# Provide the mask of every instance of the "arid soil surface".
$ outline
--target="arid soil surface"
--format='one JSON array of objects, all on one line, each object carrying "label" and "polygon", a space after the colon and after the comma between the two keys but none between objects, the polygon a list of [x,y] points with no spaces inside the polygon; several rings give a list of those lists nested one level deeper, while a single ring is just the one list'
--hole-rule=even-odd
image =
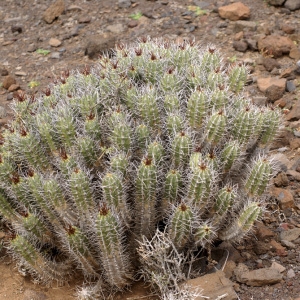
[{"label": "arid soil surface", "polygon": [[[203,45],[211,44],[221,48],[225,60],[229,62],[241,62],[249,65],[249,79],[245,91],[257,105],[279,105],[285,114],[285,126],[280,137],[272,147],[272,154],[277,155],[281,169],[270,188],[270,210],[245,242],[235,246],[225,268],[226,274],[232,281],[239,299],[246,300],[254,299],[271,300],[300,300],[300,112],[300,66],[296,66],[300,58],[300,12],[297,0],[283,6],[272,6],[265,0],[240,0],[250,10],[250,14],[238,16],[235,21],[232,16],[220,17],[219,8],[237,1],[191,0],[160,0],[156,1],[136,0],[57,0],[52,11],[47,10],[55,0],[0,0],[0,123],[2,127],[12,116],[10,105],[16,93],[21,90],[31,94],[40,93],[65,70],[79,69],[95,64],[99,54],[105,53],[118,42],[132,43],[142,36],[161,37],[181,42],[186,38],[192,38]],[[67,285],[62,287],[47,287],[33,284],[30,278],[18,273],[15,262],[2,250],[0,264],[0,299],[13,300],[75,299],[76,284],[80,284],[80,275]],[[265,282],[258,286],[252,286],[250,281],[241,283],[235,272],[237,265],[242,262],[251,270],[268,268],[275,262],[282,266],[282,279],[277,283],[272,285]],[[140,283],[133,287],[133,291],[122,295],[116,295],[114,299],[155,299]],[[5,235],[2,231],[0,238],[5,239]],[[283,2],[273,0],[273,3]]]}]

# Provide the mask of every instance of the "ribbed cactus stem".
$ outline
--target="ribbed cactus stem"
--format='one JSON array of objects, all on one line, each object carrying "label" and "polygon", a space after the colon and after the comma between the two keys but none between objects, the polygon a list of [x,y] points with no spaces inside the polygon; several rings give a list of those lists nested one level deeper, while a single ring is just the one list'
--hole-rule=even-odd
[{"label": "ribbed cactus stem", "polygon": [[197,169],[202,160],[202,153],[198,151],[193,153],[192,153],[190,157],[189,164],[189,165],[192,171],[195,167]]},{"label": "ribbed cactus stem", "polygon": [[207,96],[201,91],[196,90],[196,91],[192,93],[188,101],[187,106],[187,115],[189,123],[189,125],[193,128],[199,128],[202,126],[204,115],[205,117],[206,110]]},{"label": "ribbed cactus stem", "polygon": [[66,148],[70,148],[73,146],[75,138],[76,138],[76,128],[74,122],[74,118],[72,114],[72,111],[66,107],[63,107],[57,110],[57,119],[55,124],[57,133],[58,133],[61,142]]},{"label": "ribbed cactus stem", "polygon": [[219,233],[219,238],[223,240],[240,240],[244,235],[248,233],[254,223],[260,216],[262,212],[262,210],[261,205],[257,202],[249,202],[239,213],[238,215],[231,225],[226,228]]},{"label": "ribbed cactus stem", "polygon": [[228,102],[228,91],[225,91],[223,86],[220,86],[212,93],[210,101],[210,105],[212,109],[217,110],[224,109],[226,106]]},{"label": "ribbed cactus stem", "polygon": [[162,160],[164,155],[164,148],[162,144],[159,142],[157,141],[150,143],[147,149],[147,157],[152,160],[153,164],[154,163],[157,167]]},{"label": "ribbed cactus stem", "polygon": [[79,152],[88,166],[92,166],[96,161],[98,156],[98,152],[96,148],[96,146],[93,139],[88,136],[82,136],[77,139],[77,145]]},{"label": "ribbed cactus stem", "polygon": [[66,277],[70,270],[70,265],[66,262],[58,264],[51,261],[41,254],[26,238],[19,235],[11,241],[10,248],[14,253],[14,255],[18,257],[29,273],[38,279],[48,284],[52,281],[56,281],[60,282],[65,281]]},{"label": "ribbed cactus stem", "polygon": [[131,129],[129,125],[125,122],[123,120],[123,122],[116,124],[113,129],[111,138],[113,146],[118,150],[128,152],[131,146]]},{"label": "ribbed cactus stem", "polygon": [[137,126],[136,129],[135,134],[136,132],[138,147],[141,149],[145,149],[146,146],[149,140],[150,136],[150,132],[148,127],[144,124],[141,124]]},{"label": "ribbed cactus stem", "polygon": [[49,165],[49,161],[44,153],[38,140],[33,133],[28,131],[23,128],[19,131],[21,132],[16,136],[17,138],[15,147],[17,152],[20,156],[20,158],[25,160],[29,166],[34,167],[38,167],[42,169],[46,169]]},{"label": "ribbed cactus stem", "polygon": [[140,96],[140,100],[138,106],[139,111],[142,118],[144,122],[154,129],[157,129],[160,123],[160,117],[157,100],[157,96],[156,96],[155,92],[151,91],[146,91],[146,93],[145,94]]},{"label": "ribbed cactus stem", "polygon": [[[42,220],[41,220],[34,214],[30,213],[26,213],[23,215],[22,222],[23,228],[25,229],[25,233],[29,234],[29,236],[33,236],[34,239],[42,243],[53,243],[53,235],[50,230],[46,227]],[[23,230],[21,228],[21,234]]]},{"label": "ribbed cactus stem", "polygon": [[128,285],[132,275],[129,265],[128,255],[122,243],[124,238],[122,231],[122,228],[118,222],[118,220],[110,210],[109,210],[105,205],[101,207],[100,212],[97,217],[95,226],[98,244],[101,252],[101,258],[103,266],[105,270],[105,278],[111,286],[116,286],[121,289]]},{"label": "ribbed cactus stem", "polygon": [[192,146],[192,142],[190,137],[186,132],[182,131],[175,135],[173,142],[172,143],[172,157],[175,168],[177,168],[184,167],[187,162],[188,162],[190,154],[191,154]]},{"label": "ribbed cactus stem", "polygon": [[240,144],[247,144],[249,141],[250,137],[254,131],[255,121],[253,113],[253,108],[249,107],[251,106],[245,106],[247,107],[243,108],[236,113],[236,117],[232,126],[234,136]]},{"label": "ribbed cactus stem", "polygon": [[129,163],[129,161],[128,156],[123,152],[121,152],[116,154],[110,158],[110,166],[112,171],[115,172],[119,172],[124,176],[125,176]]},{"label": "ribbed cactus stem", "polygon": [[[55,222],[58,222],[62,224],[65,222],[69,223],[69,222],[73,221],[74,217],[72,213],[63,191],[58,181],[54,178],[52,178],[44,180],[43,189],[43,194],[45,202],[49,205],[49,208],[55,210],[52,212],[56,215],[57,213],[59,217]],[[52,219],[52,222],[54,222],[54,219]]]},{"label": "ribbed cactus stem", "polygon": [[218,68],[220,66],[221,60],[221,59],[217,51],[213,48],[209,48],[203,55],[200,67],[201,70],[204,74],[209,72],[210,70],[214,70]]},{"label": "ribbed cactus stem", "polygon": [[1,190],[0,191],[0,214],[8,221],[12,223],[17,222],[20,217],[13,206],[12,205],[9,200]]},{"label": "ribbed cactus stem", "polygon": [[202,209],[206,207],[209,196],[212,188],[213,178],[213,174],[211,169],[208,164],[201,162],[198,166],[198,167],[193,169],[191,174],[190,183],[188,187],[187,194],[189,200],[200,209]]},{"label": "ribbed cactus stem", "polygon": [[37,116],[37,126],[41,139],[44,143],[49,149],[52,152],[56,151],[57,147],[54,138],[53,124],[52,123],[51,117],[48,112],[44,112]]},{"label": "ribbed cactus stem", "polygon": [[164,197],[163,199],[162,208],[164,212],[168,212],[168,210],[172,204],[175,205],[175,204],[178,199],[180,190],[181,190],[182,186],[182,177],[179,171],[174,169],[172,169],[167,173],[165,181]]},{"label": "ribbed cactus stem", "polygon": [[190,239],[191,237],[192,230],[193,214],[191,208],[184,203],[181,203],[176,209],[172,217],[171,218],[168,231],[171,239],[177,248],[181,249],[185,246]]},{"label": "ribbed cactus stem", "polygon": [[102,184],[103,196],[106,203],[116,212],[122,216],[122,218],[125,222],[129,221],[131,217],[128,205],[126,202],[126,197],[122,181],[122,176],[121,178],[120,174],[114,173],[108,173],[103,177],[102,182]]},{"label": "ribbed cactus stem", "polygon": [[236,93],[238,93],[244,86],[246,82],[247,78],[247,70],[245,66],[243,65],[235,65],[237,66],[233,67],[229,74],[229,86],[232,91]]},{"label": "ribbed cactus stem", "polygon": [[249,173],[247,179],[245,183],[245,188],[250,195],[255,196],[259,196],[263,194],[270,179],[272,174],[272,169],[269,161],[265,158],[259,158],[258,160],[254,162],[250,172]]},{"label": "ribbed cactus stem", "polygon": [[207,246],[206,245],[211,243],[216,237],[216,229],[213,225],[208,222],[203,222],[205,223],[200,224],[195,231],[194,236],[194,238],[196,245],[200,245],[203,247]]},{"label": "ribbed cactus stem", "polygon": [[215,222],[218,222],[222,220],[226,215],[230,208],[234,204],[234,200],[236,197],[236,193],[235,189],[231,186],[227,185],[220,190],[217,195],[214,207],[214,215],[213,217]]},{"label": "ribbed cactus stem", "polygon": [[280,115],[278,110],[274,109],[266,110],[263,114],[262,129],[260,133],[259,139],[260,143],[264,145],[268,143],[273,140],[278,130],[280,123]]},{"label": "ribbed cactus stem", "polygon": [[166,120],[166,126],[169,134],[171,138],[174,138],[174,136],[183,130],[183,126],[184,122],[182,118],[179,114],[175,113],[171,113],[173,114],[169,114]]},{"label": "ribbed cactus stem", "polygon": [[214,145],[216,145],[224,136],[226,128],[227,123],[227,119],[225,114],[223,110],[220,110],[220,111],[212,115],[209,119],[207,123],[207,140]]},{"label": "ribbed cactus stem", "polygon": [[138,235],[144,235],[149,238],[155,230],[154,226],[156,217],[155,216],[156,195],[157,183],[157,169],[155,165],[151,159],[145,158],[141,163],[138,169],[137,173],[136,184],[135,182],[136,187],[135,208],[137,213],[135,215],[136,230]]},{"label": "ribbed cactus stem", "polygon": [[63,149],[61,149],[59,158],[58,159],[58,166],[60,170],[60,174],[65,178],[63,179],[68,179],[70,175],[70,170],[73,170],[76,166],[77,168],[77,163],[76,158],[69,154]]},{"label": "ribbed cactus stem", "polygon": [[94,140],[99,141],[100,141],[101,137],[101,132],[100,123],[98,117],[93,112],[89,112],[91,113],[87,116],[83,126],[84,128],[85,133]]},{"label": "ribbed cactus stem", "polygon": [[63,243],[65,243],[64,247],[69,250],[69,252],[73,258],[81,265],[78,267],[82,269],[85,276],[90,277],[99,277],[96,271],[100,269],[99,263],[90,250],[90,244],[86,235],[78,227],[69,225],[66,229],[65,237],[62,238]]},{"label": "ribbed cactus stem", "polygon": [[28,194],[28,189],[25,179],[24,181],[24,177],[21,177],[18,173],[14,172],[16,173],[11,174],[11,179],[12,185],[11,183],[10,189],[12,192],[13,196],[17,202],[18,202],[21,207],[23,206],[27,208],[28,209],[30,209],[32,205],[30,202],[30,198]]},{"label": "ribbed cactus stem", "polygon": [[221,73],[219,69],[215,69],[217,70],[210,72],[207,79],[207,83],[210,89],[213,90],[224,84],[224,74]]},{"label": "ribbed cactus stem", "polygon": [[14,171],[13,163],[12,163],[10,158],[8,154],[7,156],[7,153],[2,153],[2,156],[0,153],[0,176],[1,184],[8,184],[10,181],[10,176]]},{"label": "ribbed cactus stem", "polygon": [[221,161],[223,168],[224,171],[227,172],[233,167],[235,162],[236,162],[240,155],[241,151],[240,145],[235,141],[231,141],[226,144],[221,154]]},{"label": "ribbed cactus stem", "polygon": [[180,85],[179,84],[180,79],[176,73],[174,73],[174,69],[173,68],[169,68],[165,74],[162,77],[160,82],[160,86],[163,92],[168,93],[172,93],[176,92],[179,88]]},{"label": "ribbed cactus stem", "polygon": [[86,173],[82,170],[78,168],[75,168],[71,174],[70,177],[69,182],[68,184],[70,189],[70,193],[74,202],[76,206],[78,215],[82,216],[84,218],[88,217],[89,219],[90,212],[94,207],[95,205],[89,179]]},{"label": "ribbed cactus stem", "polygon": [[167,112],[170,113],[178,111],[180,108],[180,104],[178,96],[174,93],[169,93],[171,94],[166,94],[164,97],[164,107]]}]

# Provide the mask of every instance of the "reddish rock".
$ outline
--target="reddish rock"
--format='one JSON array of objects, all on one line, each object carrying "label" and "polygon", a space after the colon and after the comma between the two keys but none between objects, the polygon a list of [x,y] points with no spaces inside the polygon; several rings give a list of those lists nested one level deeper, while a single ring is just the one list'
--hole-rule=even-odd
[{"label": "reddish rock", "polygon": [[277,200],[281,209],[292,208],[295,206],[294,199],[293,195],[292,194],[289,190],[280,188],[274,188],[271,190],[271,194],[276,197]]},{"label": "reddish rock", "polygon": [[20,88],[19,84],[12,84],[8,89],[9,92],[13,92],[19,90],[17,89],[21,89]]},{"label": "reddish rock", "polygon": [[48,42],[50,46],[54,47],[58,47],[63,43],[61,41],[55,38],[50,38],[49,42]]},{"label": "reddish rock", "polygon": [[229,279],[225,277],[225,274],[221,271],[217,271],[217,272],[198,277],[198,278],[188,280],[184,283],[189,287],[189,290],[203,289],[201,292],[202,296],[197,297],[196,300],[213,299],[217,299],[222,295],[227,294],[225,298],[229,300],[238,299],[237,295],[233,288],[233,283]]},{"label": "reddish rock", "polygon": [[138,21],[134,20],[132,20],[126,25],[130,28],[134,28],[134,27],[138,26]]},{"label": "reddish rock", "polygon": [[271,239],[270,244],[275,251],[277,255],[282,256],[287,256],[287,252],[285,247],[284,247],[280,244],[274,240],[272,240]]},{"label": "reddish rock", "polygon": [[300,50],[296,48],[292,48],[289,54],[289,56],[290,58],[299,60],[300,58]]},{"label": "reddish rock", "polygon": [[283,92],[285,91],[286,83],[286,79],[283,78],[279,79],[272,77],[269,77],[265,78],[258,78],[257,81],[258,87],[261,92],[266,92],[266,91],[269,87],[274,86],[279,87],[282,91]]},{"label": "reddish rock", "polygon": [[250,11],[249,7],[245,6],[244,4],[240,2],[238,2],[225,6],[219,7],[218,11],[221,18],[228,19],[232,21],[235,21],[244,19],[248,19],[250,16]]},{"label": "reddish rock", "polygon": [[[288,170],[287,173],[287,175],[294,177],[292,178],[294,179],[299,182],[300,182],[300,173],[296,171],[292,170]],[[300,142],[299,145],[297,148],[299,148],[300,146]]]},{"label": "reddish rock", "polygon": [[283,276],[277,269],[271,268],[265,268],[249,271],[248,267],[247,266],[243,264],[239,264],[237,268],[236,268],[234,272],[236,276],[237,281],[252,286],[262,286],[266,285],[273,284],[280,282]]},{"label": "reddish rock", "polygon": [[271,55],[275,58],[279,57],[285,54],[289,54],[291,50],[291,49],[295,48],[295,44],[293,42],[290,38],[284,36],[274,35],[269,35],[269,36],[262,38],[258,40],[258,47],[259,51],[261,51],[267,54],[267,55]]},{"label": "reddish rock", "polygon": [[292,150],[300,148],[300,138],[295,138],[291,140],[290,141],[290,146]]},{"label": "reddish rock", "polygon": [[47,10],[44,12],[43,17],[44,21],[49,24],[50,24],[58,17],[64,12],[65,8],[65,4],[64,0],[57,0],[49,6]]},{"label": "reddish rock", "polygon": [[263,241],[264,240],[268,238],[276,236],[274,235],[276,234],[272,231],[261,222],[257,222],[256,225],[256,233],[259,239]]},{"label": "reddish rock", "polygon": [[16,81],[14,77],[10,75],[9,75],[5,77],[4,78],[4,79],[2,83],[2,87],[6,89],[10,89],[9,88],[11,85],[16,84]]},{"label": "reddish rock", "polygon": [[295,28],[292,26],[287,24],[283,24],[281,28],[282,30],[283,31],[288,34],[293,34],[295,32]]},{"label": "reddish rock", "polygon": [[289,185],[289,181],[287,177],[286,173],[282,172],[278,174],[274,179],[274,183],[276,187],[285,187]]},{"label": "reddish rock", "polygon": [[267,57],[263,58],[263,59],[262,63],[266,70],[270,72],[275,68],[280,68],[280,65],[276,59],[270,57]]},{"label": "reddish rock", "polygon": [[285,119],[289,121],[295,121],[300,119],[300,101],[297,101],[292,108],[290,112],[286,115]]}]

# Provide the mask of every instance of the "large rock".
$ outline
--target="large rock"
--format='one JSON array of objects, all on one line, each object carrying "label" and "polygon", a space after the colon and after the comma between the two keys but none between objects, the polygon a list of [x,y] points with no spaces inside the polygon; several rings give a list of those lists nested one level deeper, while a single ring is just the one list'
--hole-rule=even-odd
[{"label": "large rock", "polygon": [[226,19],[230,19],[228,20],[235,21],[239,20],[248,19],[250,16],[250,11],[249,7],[245,6],[244,4],[240,2],[238,2],[225,6],[219,7],[218,11],[221,18]]},{"label": "large rock", "polygon": [[248,267],[244,264],[240,263],[236,269],[235,268],[234,272],[236,276],[236,280],[239,282],[244,283],[250,286],[262,286],[277,283],[281,281],[283,276],[276,268],[265,268],[249,271]]},{"label": "large rock", "polygon": [[282,231],[280,234],[280,239],[283,240],[291,242],[295,240],[299,237],[300,237],[300,228],[292,228],[294,229],[285,230],[287,231]]},{"label": "large rock", "polygon": [[[192,289],[203,289],[202,293],[203,297],[201,296],[196,298],[195,300],[216,299],[220,299],[229,300],[238,299],[237,295],[233,288],[233,283],[227,278],[225,276],[224,272],[218,271],[215,273],[209,274],[193,279],[187,281],[186,284],[188,286]],[[227,296],[223,297],[221,296],[227,294]]]},{"label": "large rock", "polygon": [[298,0],[287,0],[284,5],[287,8],[292,11],[296,10],[300,8],[300,1]]},{"label": "large rock", "polygon": [[289,53],[295,46],[295,45],[292,40],[288,37],[276,35],[270,35],[265,37],[258,40],[258,49],[263,52],[269,55],[271,55],[275,58],[279,57],[285,54],[289,54]]},{"label": "large rock", "polygon": [[16,81],[14,77],[10,75],[6,75],[8,76],[5,76],[2,83],[2,87],[6,89],[9,89],[10,86],[17,83],[16,82]]},{"label": "large rock", "polygon": [[64,0],[58,0],[56,1],[48,7],[48,9],[44,12],[43,17],[44,20],[49,24],[50,24],[58,17],[64,12],[65,8],[65,4]]},{"label": "large rock", "polygon": [[300,119],[300,101],[297,101],[293,106],[291,110],[286,116],[286,120],[291,121],[296,121]]},{"label": "large rock", "polygon": [[276,198],[279,203],[280,208],[283,209],[289,208],[293,208],[295,207],[294,198],[291,192],[287,189],[279,188],[275,188],[275,187],[270,190],[271,195],[272,195]]},{"label": "large rock", "polygon": [[279,79],[272,77],[268,77],[264,78],[258,78],[257,81],[258,87],[260,91],[265,93],[268,88],[272,86],[275,86],[281,88],[281,89],[284,93],[286,85],[286,79],[283,78]]},{"label": "large rock", "polygon": [[272,77],[268,77],[266,78],[258,78],[257,81],[258,87],[260,91],[264,92],[266,96],[269,100],[273,102],[281,98],[283,95],[285,91],[286,87],[286,79],[284,78],[279,79]]},{"label": "large rock", "polygon": [[105,53],[110,53],[111,49],[115,48],[116,38],[113,36],[108,37],[100,36],[91,36],[93,37],[89,37],[86,43],[85,55],[87,55],[91,59],[96,58],[100,55],[104,54]]}]

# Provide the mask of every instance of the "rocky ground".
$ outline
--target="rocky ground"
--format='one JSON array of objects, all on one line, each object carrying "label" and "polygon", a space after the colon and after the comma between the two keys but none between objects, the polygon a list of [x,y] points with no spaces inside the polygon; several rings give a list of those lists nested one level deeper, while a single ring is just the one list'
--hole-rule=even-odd
[{"label": "rocky ground", "polygon": [[[272,152],[280,163],[280,170],[269,190],[271,198],[268,212],[261,223],[256,224],[256,231],[243,243],[230,248],[230,257],[216,256],[220,261],[219,265],[229,279],[230,291],[236,291],[218,299],[229,299],[300,300],[300,103],[298,99],[300,94],[300,0],[242,0],[243,5],[234,1],[194,0],[159,0],[155,1],[137,0],[48,0],[1,0],[0,7],[0,122],[2,127],[12,116],[10,105],[16,93],[21,90],[32,94],[42,92],[46,86],[64,71],[95,64],[98,55],[107,51],[119,42],[130,43],[143,36],[161,37],[181,41],[186,38],[193,38],[202,45],[213,44],[222,49],[224,58],[230,62],[243,62],[249,66],[249,77],[246,92],[258,106],[274,104],[281,107],[285,117],[285,125],[278,140],[272,145]],[[9,300],[50,299],[73,299],[77,278],[69,286],[48,288],[31,284],[30,278],[21,276],[8,256],[3,256],[0,265],[0,298]],[[139,283],[130,294],[115,297],[115,299],[154,299]],[[218,271],[209,281],[224,281]],[[0,238],[6,238],[2,232]],[[221,287],[215,286],[215,290]]]}]

